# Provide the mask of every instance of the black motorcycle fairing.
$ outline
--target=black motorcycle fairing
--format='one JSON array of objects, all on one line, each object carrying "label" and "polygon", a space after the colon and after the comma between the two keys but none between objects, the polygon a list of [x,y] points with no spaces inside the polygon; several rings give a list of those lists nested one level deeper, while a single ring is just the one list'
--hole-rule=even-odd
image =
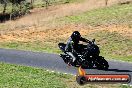
[{"label": "black motorcycle fairing", "polygon": [[88,44],[87,47],[89,53],[87,53],[91,56],[99,56],[100,52],[99,47],[97,45],[93,44]]},{"label": "black motorcycle fairing", "polygon": [[102,69],[107,70],[109,68],[109,64],[108,63],[104,58],[105,57],[99,56],[97,57],[96,58],[94,61],[97,68],[97,69],[102,70]]},{"label": "black motorcycle fairing", "polygon": [[[81,53],[85,52],[85,51],[87,47],[87,45],[79,44],[78,45],[77,49],[75,49],[77,52],[81,54]],[[66,44],[62,43],[59,43],[58,45],[60,49],[61,50],[63,50],[61,51],[65,53],[65,50]]]},{"label": "black motorcycle fairing", "polygon": [[63,51],[61,52],[65,52],[65,50],[66,44],[62,43],[60,43],[58,44],[59,48]]}]

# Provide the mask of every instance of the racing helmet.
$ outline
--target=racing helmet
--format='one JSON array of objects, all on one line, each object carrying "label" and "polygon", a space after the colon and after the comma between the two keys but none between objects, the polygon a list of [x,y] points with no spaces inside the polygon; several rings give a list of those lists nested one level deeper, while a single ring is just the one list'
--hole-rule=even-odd
[{"label": "racing helmet", "polygon": [[71,36],[72,40],[77,41],[79,40],[81,36],[79,32],[78,31],[74,31]]}]

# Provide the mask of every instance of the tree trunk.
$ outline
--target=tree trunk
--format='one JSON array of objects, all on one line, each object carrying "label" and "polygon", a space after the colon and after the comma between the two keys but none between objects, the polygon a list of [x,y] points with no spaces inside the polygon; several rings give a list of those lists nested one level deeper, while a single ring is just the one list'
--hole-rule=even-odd
[{"label": "tree trunk", "polygon": [[5,2],[3,11],[3,15],[6,11],[7,3]]},{"label": "tree trunk", "polygon": [[46,9],[48,9],[49,4],[49,0],[44,0],[46,3]]},{"label": "tree trunk", "polygon": [[107,7],[108,3],[108,0],[105,0],[105,4]]}]

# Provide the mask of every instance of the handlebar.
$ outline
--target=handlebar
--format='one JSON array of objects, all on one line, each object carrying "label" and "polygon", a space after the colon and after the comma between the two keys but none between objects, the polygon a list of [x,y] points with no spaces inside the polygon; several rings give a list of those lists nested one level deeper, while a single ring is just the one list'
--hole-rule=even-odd
[{"label": "handlebar", "polygon": [[92,39],[92,41],[88,40],[87,42],[90,44],[94,44],[95,40],[96,39]]}]

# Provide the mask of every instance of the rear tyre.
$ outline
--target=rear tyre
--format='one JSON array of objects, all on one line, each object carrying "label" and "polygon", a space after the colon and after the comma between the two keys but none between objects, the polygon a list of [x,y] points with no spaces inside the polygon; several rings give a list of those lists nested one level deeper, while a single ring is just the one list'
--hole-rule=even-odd
[{"label": "rear tyre", "polygon": [[105,57],[99,56],[97,60],[96,59],[95,64],[97,68],[97,69],[102,70],[108,70],[109,66],[108,62],[103,58]]},{"label": "rear tyre", "polygon": [[88,69],[93,68],[93,62],[91,61],[83,61],[82,66],[83,69]]}]

